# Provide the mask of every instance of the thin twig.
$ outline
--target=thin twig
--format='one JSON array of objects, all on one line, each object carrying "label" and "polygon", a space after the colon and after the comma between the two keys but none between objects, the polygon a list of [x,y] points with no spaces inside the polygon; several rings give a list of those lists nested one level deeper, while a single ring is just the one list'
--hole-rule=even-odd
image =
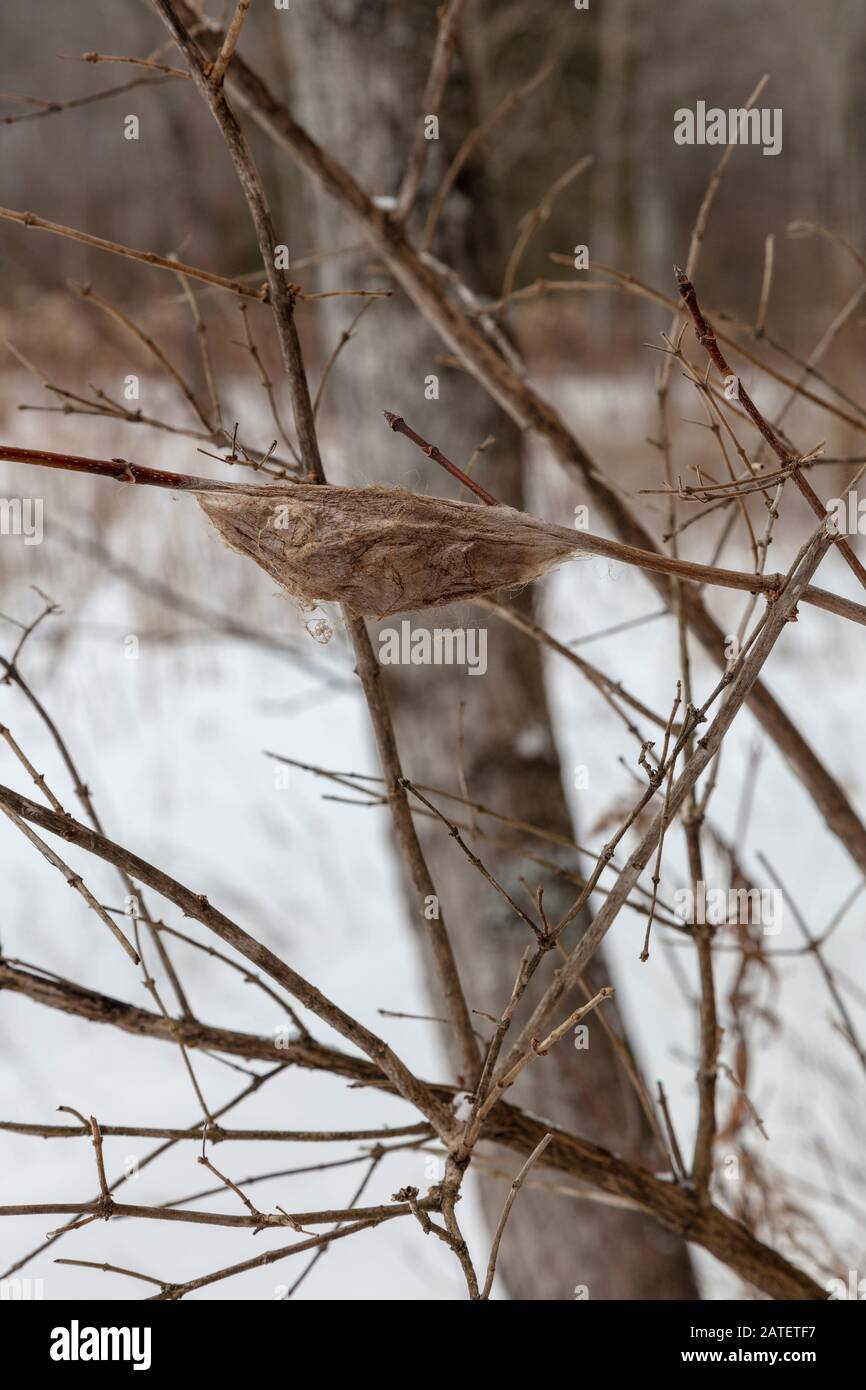
[{"label": "thin twig", "polygon": [[466,0],[448,0],[440,13],[438,30],[422,102],[422,108],[402,184],[396,201],[395,220],[404,221],[412,210],[425,169],[430,144],[425,127],[429,118],[438,116],[448,77],[449,69]]},{"label": "thin twig", "polygon": [[480,1294],[481,1301],[488,1299],[492,1288],[499,1249],[504,1231],[511,1209],[519,1191],[531,1169],[541,1156],[550,1143],[552,1136],[548,1133],[539,1143],[525,1162],[511,1185],[495,1234],[491,1250],[485,1282]]},{"label": "thin twig", "polygon": [[[792,477],[816,516],[823,520],[828,515],[823,504],[797,465],[798,456],[791,453],[755,405],[742,382],[738,380],[738,399],[759,432],[779,459],[783,467],[794,465]],[[693,320],[696,335],[723,379],[735,376],[722,352],[712,327],[701,311],[694,286],[683,271],[676,269],[677,280],[683,301]],[[866,570],[847,541],[840,536],[836,543],[850,568],[866,590]]]},{"label": "thin twig", "polygon": [[402,417],[384,410],[384,417],[393,431],[404,435],[419,447],[423,453],[436,462],[482,500],[486,505],[495,506],[502,505],[497,499],[449,459],[436,446],[431,445],[413,430]]},{"label": "thin twig", "polygon": [[60,224],[46,220],[31,213],[0,207],[0,218],[18,223],[26,227],[41,230],[77,241],[89,246],[159,268],[165,269],[248,298],[264,301],[267,297],[267,289],[248,286],[240,282],[168,257],[163,257],[152,252],[139,250]]},{"label": "thin twig", "polygon": [[206,71],[214,87],[218,88],[222,85],[229,64],[235,51],[246,16],[252,0],[237,0],[234,14],[227,28],[216,60]]}]

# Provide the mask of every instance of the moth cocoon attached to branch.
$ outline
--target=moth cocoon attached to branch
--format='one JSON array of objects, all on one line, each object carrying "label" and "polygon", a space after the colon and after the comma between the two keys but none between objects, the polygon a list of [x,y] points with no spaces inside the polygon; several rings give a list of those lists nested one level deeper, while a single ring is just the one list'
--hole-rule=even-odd
[{"label": "moth cocoon attached to branch", "polygon": [[[521,587],[577,554],[592,554],[701,585],[710,584],[776,599],[788,580],[781,574],[751,573],[704,565],[642,549],[586,532],[553,525],[499,504],[482,491],[485,506],[421,495],[396,487],[343,488],[311,484],[243,486],[159,470],[120,459],[105,460],[0,444],[0,460],[86,473],[135,485],[144,484],[194,495],[229,547],[253,560],[307,609],[327,600],[343,604],[355,615],[380,618],[475,599],[497,590]],[[811,585],[801,595],[805,601],[866,627],[866,606]],[[401,417],[387,416],[398,424],[407,432]]]},{"label": "moth cocoon attached to branch", "polygon": [[305,607],[325,601],[342,603],[356,615],[379,618],[472,599],[495,590],[525,585],[580,550],[587,549],[586,539],[504,506],[490,507],[417,494],[395,487],[349,488],[303,484],[196,493],[199,503],[228,546],[252,559]]},{"label": "moth cocoon attached to branch", "polygon": [[[325,601],[342,603],[355,615],[378,618],[471,600],[496,591],[524,586],[577,554],[593,554],[697,583],[711,583],[742,591],[776,596],[785,582],[784,575],[755,574],[702,565],[640,549],[587,532],[555,526],[505,506],[485,506],[416,494],[397,487],[374,486],[355,488],[302,484],[253,487],[190,488],[228,546],[253,560],[306,608]],[[866,607],[809,585],[804,599],[866,625]]]}]

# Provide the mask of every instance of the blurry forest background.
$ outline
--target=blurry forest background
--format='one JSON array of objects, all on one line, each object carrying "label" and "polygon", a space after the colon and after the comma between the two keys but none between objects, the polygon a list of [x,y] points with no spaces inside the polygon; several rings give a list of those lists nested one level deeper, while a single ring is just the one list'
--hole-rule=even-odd
[{"label": "blurry forest background", "polygon": [[[365,713],[341,636],[320,648],[263,573],[224,550],[186,500],[0,464],[3,495],[45,497],[44,545],[0,540],[0,613],[24,623],[41,610],[36,584],[64,610],[41,625],[26,650],[27,677],[56,717],[112,834],[206,893],[370,1021],[427,1077],[448,1070],[442,1030],[377,1012],[431,1013],[423,953],[409,929],[385,813],[321,799],[327,785],[297,770],[287,779],[263,749],[333,770],[377,771]],[[547,76],[497,127],[451,193],[436,249],[482,297],[496,298],[521,220],[582,154],[595,161],[554,203],[527,246],[517,283],[569,275],[549,259],[577,245],[670,297],[719,148],[675,146],[672,113],[684,105],[742,106],[763,72],[771,75],[760,104],[784,109],[783,153],[735,149],[704,238],[698,282],[703,302],[743,323],[755,322],[768,233],[776,235],[769,335],[804,359],[862,280],[862,267],[825,237],[789,238],[791,221],[821,222],[859,250],[866,244],[866,12],[852,1],[593,1],[585,13],[563,0],[478,0],[469,6],[432,172],[501,101],[550,62]],[[150,55],[166,32],[141,0],[6,1],[0,23],[0,204],[258,283],[259,252],[228,156],[192,83],[149,75],[125,94],[55,112],[38,109],[131,81],[134,69],[75,61],[85,53]],[[851,1069],[792,918],[778,945],[791,951],[750,971],[720,964],[721,1019],[749,1066],[748,1091],[770,1137],[768,1144],[723,1078],[721,1154],[737,1154],[744,1178],[729,1207],[820,1280],[861,1265],[866,1188],[855,1159],[865,1135]],[[0,221],[0,339],[0,431],[5,442],[226,476],[189,438],[85,414],[65,414],[37,377],[86,397],[99,388],[116,399],[129,372],[140,373],[144,413],[189,425],[184,408],[138,344],[75,289],[86,285],[121,306],[203,386],[186,299],[168,276],[57,237]],[[621,727],[578,675],[502,625],[490,624],[491,676],[395,672],[393,695],[406,763],[419,782],[456,786],[462,703],[468,783],[476,799],[536,822],[597,846],[634,793],[635,752]],[[528,447],[397,295],[371,304],[328,380],[319,427],[333,479],[447,490],[422,458],[383,427],[381,411],[393,409],[463,464],[490,434],[478,475],[497,493],[567,526],[582,495],[533,442]],[[394,196],[411,142],[436,24],[435,6],[418,0],[292,0],[288,13],[254,0],[240,51],[373,194]],[[599,455],[619,488],[659,487],[653,351],[671,310],[613,288],[529,298],[502,317],[540,385]],[[598,1297],[754,1296],[719,1266],[642,1220],[559,1192],[527,1190],[516,1205],[498,1296],[565,1298],[586,1282]],[[181,1072],[151,1047],[0,993],[2,1119],[49,1122],[64,1103],[114,1122],[190,1124],[196,1104]],[[859,889],[859,875],[747,713],[726,743],[714,813],[729,842],[753,834],[817,933]],[[544,585],[544,624],[666,713],[673,697],[677,628],[638,573],[594,561],[570,567]],[[692,954],[663,932],[650,964],[637,962],[644,922],[630,915],[612,934],[604,975],[617,985],[621,1020],[653,1093],[663,1078],[676,1128],[692,1135],[696,1036]],[[857,806],[866,807],[865,738],[858,697],[866,671],[860,632],[809,611],[773,658],[767,679]],[[92,925],[11,826],[0,825],[2,951],[127,999],[134,991],[122,961],[93,955]],[[244,122],[299,283],[394,289],[384,266],[250,121]],[[461,1283],[448,1251],[398,1222],[332,1249],[298,1290],[297,1298],[457,1299]],[[473,994],[501,1009],[517,957],[497,961],[503,916],[442,836],[424,832]],[[634,1154],[645,1151],[641,1119],[597,1043],[607,1082],[584,1085],[572,1056],[523,1103]],[[233,298],[198,289],[227,419],[267,448],[274,430]],[[185,1278],[219,1263],[209,1231],[192,1226],[171,1246],[149,1222],[90,1226],[62,1252]],[[0,1134],[1,1201],[69,1200],[94,1185],[90,1147]],[[247,1103],[243,1123],[312,1129],[369,1124],[368,1095],[294,1070],[276,1103],[266,1088]],[[266,1034],[281,1023],[202,955],[176,947],[182,975],[203,1018]],[[314,384],[359,304],[341,299],[300,303],[297,318]],[[54,1296],[136,1297],[116,1276],[54,1266],[52,1248],[21,1266]],[[64,776],[42,725],[14,690],[0,688],[0,715],[45,775]],[[859,401],[866,311],[852,313],[821,368]],[[796,404],[787,425],[803,450],[825,438],[831,455],[862,453],[858,432]],[[168,1201],[202,1186],[191,1159],[178,1154],[140,1175],[135,1200]],[[469,1232],[480,1250],[515,1169],[513,1158],[470,1191]],[[435,1157],[411,1154],[375,1170],[365,1201],[435,1179]],[[849,1006],[863,1012],[857,906],[832,943]],[[678,423],[699,408],[674,371],[679,472],[712,453],[707,431]],[[50,1217],[0,1227],[0,1274],[41,1245]],[[798,498],[777,537],[769,568],[784,568],[812,522]],[[316,1170],[293,1180],[293,1205],[332,1205],[334,1174]],[[233,1173],[289,1168],[284,1149],[235,1145]],[[212,1290],[212,1297],[272,1297],[280,1272],[263,1270]],[[266,309],[252,305],[248,319],[274,381],[280,369]],[[201,1073],[216,1106],[244,1082],[208,1057]],[[682,553],[709,561],[715,523],[687,531]],[[770,408],[783,391],[756,369],[744,377]],[[832,555],[820,582],[852,594],[843,564]],[[841,491],[846,474],[823,468],[815,481],[825,499]],[[715,591],[709,605],[734,631],[738,604]],[[641,499],[657,537],[665,527],[661,498]],[[298,1167],[322,1162],[315,1145],[298,1145],[288,1158]],[[376,1098],[381,1124],[405,1119],[395,1100]],[[441,375],[441,399],[425,401],[426,373]],[[709,689],[711,667],[695,654],[697,689]],[[0,653],[10,655],[17,629],[0,624]],[[120,1139],[109,1152],[119,1167],[135,1149]],[[139,116],[140,139],[123,138],[126,114]],[[669,849],[671,884],[684,860],[680,844]],[[720,563],[749,563],[735,539]],[[348,1203],[364,1165],[341,1177]],[[589,786],[574,787],[574,767],[590,766]],[[640,616],[646,624],[590,640]],[[357,1162],[357,1144],[327,1154]]]},{"label": "blurry forest background", "polygon": [[[581,152],[595,155],[596,171],[553,209],[543,237],[535,238],[522,269],[526,280],[549,272],[548,249],[566,250],[578,239],[591,244],[593,255],[668,291],[670,264],[683,249],[714,163],[713,148],[678,148],[672,140],[673,111],[701,99],[721,107],[742,105],[764,71],[772,75],[762,103],[784,109],[784,151],[776,158],[745,148],[720,196],[701,269],[708,300],[744,318],[753,314],[760,285],[763,237],[794,219],[819,220],[860,246],[866,209],[862,170],[866,141],[866,17],[854,0],[830,0],[818,9],[802,0],[769,0],[759,8],[740,0],[718,7],[682,0],[661,4],[606,0],[578,14],[566,0],[549,3],[476,3],[465,36],[479,103],[484,115],[551,58],[556,72],[498,129],[484,153],[506,228],[511,229]],[[196,265],[254,266],[256,249],[230,165],[186,85],[147,75],[134,96],[16,125],[4,131],[4,196],[6,203],[131,245],[178,249]],[[34,44],[32,10],[25,0],[4,5],[4,91],[60,102],[130,80],[122,67],[85,68],[71,60],[93,50],[143,54],[164,41],[158,22],[141,1],[91,0],[85,8],[48,0],[40,8],[40,43]],[[70,244],[8,234],[2,264],[3,305],[21,331],[21,313],[64,291],[68,278],[94,278],[153,309],[153,277]],[[776,327],[785,341],[850,281],[850,269],[826,245],[797,242],[780,253],[773,308]],[[294,259],[314,251],[304,206],[305,181],[253,127],[250,137]],[[287,15],[263,4],[244,36],[251,62],[282,92],[291,92],[293,10],[301,17],[307,0],[293,0]],[[644,309],[642,329],[635,331],[636,306],[619,304],[614,313],[594,305],[608,331],[579,361],[583,378],[639,350],[639,333],[657,320]],[[370,2],[359,7],[372,33],[386,20],[416,46],[434,32],[435,6]],[[570,347],[588,340],[587,307],[568,304],[557,327]],[[386,101],[387,71],[362,73],[372,126]],[[138,143],[122,139],[122,114],[139,112],[147,134]],[[359,158],[370,127],[353,132]],[[323,9],[339,18],[342,6],[335,0]]]}]

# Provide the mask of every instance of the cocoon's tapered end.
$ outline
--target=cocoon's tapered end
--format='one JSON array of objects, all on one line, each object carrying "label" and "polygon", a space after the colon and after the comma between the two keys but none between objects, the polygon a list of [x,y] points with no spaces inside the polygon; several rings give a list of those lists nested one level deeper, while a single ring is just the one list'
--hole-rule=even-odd
[{"label": "cocoon's tapered end", "polygon": [[419,495],[394,487],[347,488],[311,485],[290,485],[196,493],[199,503],[228,546],[252,559],[305,607],[327,600],[342,603],[356,615],[380,618],[470,599],[497,589],[519,586],[534,580],[579,549],[578,537],[510,508],[484,506]]}]

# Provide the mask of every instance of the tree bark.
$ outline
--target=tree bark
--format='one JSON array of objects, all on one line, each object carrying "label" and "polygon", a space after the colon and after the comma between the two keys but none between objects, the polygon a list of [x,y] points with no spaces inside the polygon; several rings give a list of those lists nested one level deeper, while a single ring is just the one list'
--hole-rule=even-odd
[{"label": "tree bark", "polygon": [[[320,424],[330,481],[398,481],[415,490],[456,495],[451,480],[385,425],[381,412],[391,409],[464,468],[478,445],[493,435],[474,475],[502,501],[522,505],[520,433],[472,378],[444,361],[437,340],[397,287],[394,298],[369,309],[328,380]],[[476,676],[457,666],[387,666],[386,674],[405,771],[415,781],[460,793],[459,716],[464,704],[463,772],[470,799],[569,837],[573,834],[544,688],[539,647],[505,624],[469,606],[411,618],[413,628],[487,626],[487,672]],[[285,32],[293,73],[292,99],[300,118],[375,196],[396,197],[418,121],[435,33],[435,7],[410,0],[396,7],[381,0],[320,0],[295,11]],[[583,1285],[592,1299],[689,1299],[697,1296],[685,1244],[635,1212],[526,1188],[515,1203],[497,1267],[510,1296],[521,1299],[568,1299]],[[513,1093],[516,1103],[655,1169],[664,1164],[634,1090],[594,1014],[585,1051],[564,1043],[525,1071]],[[468,863],[443,824],[425,819],[418,824],[472,1008],[498,1016],[509,997],[522,953],[533,937],[506,902]],[[494,201],[477,164],[469,164],[451,192],[433,250],[477,292],[492,293],[501,268]],[[420,192],[421,213],[466,132],[475,124],[471,79],[458,50]],[[577,891],[520,854],[477,838],[471,843],[490,871],[527,910],[535,911],[520,878],[545,885],[545,905],[553,921]],[[330,251],[357,243],[357,230],[312,190],[303,243],[292,252]],[[323,262],[322,288],[387,284],[387,273],[367,252]],[[357,310],[357,301],[332,299],[317,306],[326,357]],[[485,1213],[495,1223],[507,1191],[506,1182],[488,1175],[480,1178]],[[541,847],[541,852],[577,871],[577,856]],[[490,1160],[511,1178],[515,1160],[504,1151]],[[518,845],[519,835],[487,820],[491,832]],[[442,802],[449,815],[471,820],[465,808]],[[588,985],[608,982],[602,960]],[[564,1015],[584,1001],[581,993],[564,1001]],[[431,376],[439,379],[439,399],[429,399]],[[479,1016],[479,1033],[487,1037],[491,1026]],[[622,1024],[611,1010],[608,1016],[621,1036]]]}]

